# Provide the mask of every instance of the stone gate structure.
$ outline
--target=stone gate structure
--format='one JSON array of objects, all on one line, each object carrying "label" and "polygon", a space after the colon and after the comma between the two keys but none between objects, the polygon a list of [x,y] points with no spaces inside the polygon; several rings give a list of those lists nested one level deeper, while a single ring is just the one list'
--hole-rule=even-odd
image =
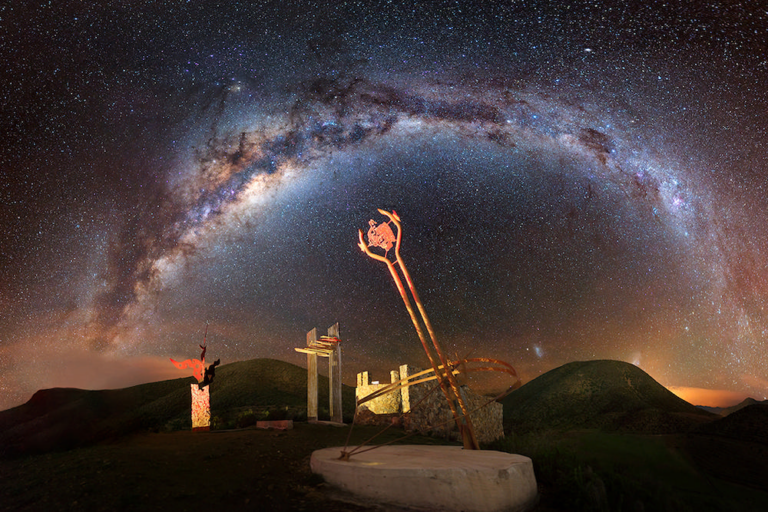
[{"label": "stone gate structure", "polygon": [[[451,411],[446,401],[445,395],[439,390],[430,393],[437,384],[436,379],[428,382],[408,386],[373,399],[359,406],[355,422],[363,424],[389,424],[403,414],[402,425],[406,431],[416,431],[422,434],[431,434],[459,440],[461,439]],[[472,391],[466,386],[460,386],[462,397],[471,413],[471,419],[477,439],[482,443],[488,443],[504,436],[503,427],[503,405]],[[362,372],[357,375],[356,400],[360,400],[391,383],[408,377],[423,370],[409,365],[401,365],[399,370],[390,371],[389,382],[375,383],[370,380],[369,372]]]},{"label": "stone gate structure", "polygon": [[308,385],[308,401],[307,410],[308,422],[318,421],[318,375],[317,356],[328,358],[329,362],[329,405],[332,422],[343,423],[342,406],[341,359],[341,349],[339,335],[339,322],[328,328],[328,335],[318,338],[316,327],[306,334],[307,347],[294,348],[298,352],[307,353]]}]

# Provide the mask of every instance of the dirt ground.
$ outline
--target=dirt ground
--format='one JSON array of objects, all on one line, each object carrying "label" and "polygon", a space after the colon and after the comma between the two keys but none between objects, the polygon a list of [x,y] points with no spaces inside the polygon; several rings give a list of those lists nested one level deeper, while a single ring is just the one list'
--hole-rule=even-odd
[{"label": "dirt ground", "polygon": [[[182,511],[221,510],[237,511],[322,510],[355,511],[393,509],[354,500],[329,488],[309,468],[310,455],[315,449],[345,444],[349,428],[298,423],[293,430],[279,431],[250,428],[237,431],[147,433],[89,447],[26,457],[14,460],[0,460],[0,510],[143,510]],[[355,426],[351,444],[358,444],[381,429]],[[445,443],[431,438],[409,438],[408,442]],[[391,439],[394,433],[385,435],[384,439]]]}]

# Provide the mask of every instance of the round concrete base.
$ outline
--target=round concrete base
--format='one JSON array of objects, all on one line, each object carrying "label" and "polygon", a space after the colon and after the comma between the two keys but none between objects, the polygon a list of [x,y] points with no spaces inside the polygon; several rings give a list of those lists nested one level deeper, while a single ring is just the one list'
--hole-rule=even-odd
[{"label": "round concrete base", "polygon": [[537,487],[531,459],[523,456],[495,451],[479,450],[475,451],[453,446],[394,445],[380,447],[364,453],[352,455],[348,462],[340,460],[341,447],[323,449],[313,452],[310,463],[313,472],[322,476],[330,485],[359,496],[390,504],[439,510],[474,511],[524,511],[534,506],[537,500]]}]

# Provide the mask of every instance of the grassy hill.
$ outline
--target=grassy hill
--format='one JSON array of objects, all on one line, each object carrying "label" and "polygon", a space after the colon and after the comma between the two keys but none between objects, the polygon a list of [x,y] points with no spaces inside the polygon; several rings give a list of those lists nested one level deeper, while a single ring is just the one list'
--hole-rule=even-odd
[{"label": "grassy hill", "polygon": [[715,421],[700,426],[696,432],[759,443],[768,446],[768,406],[763,402],[756,402],[739,409]]},{"label": "grassy hill", "polygon": [[632,364],[616,361],[586,361],[566,364],[530,381],[503,400],[506,438],[493,443],[490,448],[529,456],[533,461],[544,510],[634,510],[735,512],[768,510],[768,449],[764,426],[768,420],[768,407],[754,404],[724,418],[702,410],[677,397]]},{"label": "grassy hill", "polygon": [[[193,377],[188,377],[139,385],[123,389],[94,391],[68,388],[58,388],[38,391],[26,404],[0,412],[0,455],[12,455],[72,448],[141,431],[177,430],[191,428],[190,410],[191,406],[190,384],[197,382]],[[230,428],[268,418],[306,418],[307,371],[295,365],[272,359],[257,359],[223,365],[217,368],[216,376],[211,388],[211,405],[214,424],[221,428]],[[328,378],[320,375],[318,384],[320,419],[328,415]],[[342,386],[342,401],[345,417],[351,418],[354,411],[354,388]]]},{"label": "grassy hill", "polygon": [[519,433],[554,430],[568,430],[582,428],[594,428],[643,433],[666,433],[686,431],[703,422],[712,421],[716,416],[697,408],[673,394],[636,366],[621,361],[598,360],[592,361],[567,363],[527,383],[503,399],[505,431]]}]

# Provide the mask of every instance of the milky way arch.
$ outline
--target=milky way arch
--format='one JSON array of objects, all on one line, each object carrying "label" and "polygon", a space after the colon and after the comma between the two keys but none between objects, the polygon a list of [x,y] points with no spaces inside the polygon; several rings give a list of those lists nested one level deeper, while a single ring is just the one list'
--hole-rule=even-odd
[{"label": "milky way arch", "polygon": [[[735,272],[726,265],[699,265],[700,260],[724,260],[724,243],[709,243],[703,248],[700,242],[724,236],[712,227],[711,197],[705,182],[692,183],[685,169],[661,151],[655,151],[641,138],[622,108],[607,109],[598,104],[490,83],[475,88],[447,83],[424,84],[321,79],[298,88],[278,107],[266,112],[242,110],[233,113],[224,106],[214,109],[212,126],[190,155],[140,231],[130,230],[133,263],[99,300],[103,312],[95,330],[102,343],[122,344],[129,329],[153,308],[156,292],[172,283],[172,275],[199,251],[202,241],[217,237],[216,230],[226,226],[244,210],[252,209],[289,181],[305,180],[333,154],[363,152],[380,140],[407,141],[448,133],[470,143],[474,141],[502,154],[513,151],[535,154],[563,154],[586,163],[572,167],[587,181],[587,195],[608,195],[645,213],[638,222],[652,222],[669,237],[658,243],[668,245],[667,253],[685,259],[681,266],[693,266],[692,273],[706,271],[704,296],[714,310],[726,303],[731,307],[742,307],[726,296]],[[115,246],[125,269],[125,240]],[[398,206],[372,202],[369,209]],[[347,230],[353,235],[359,225],[350,225]],[[354,180],[354,169],[344,179]]]}]

